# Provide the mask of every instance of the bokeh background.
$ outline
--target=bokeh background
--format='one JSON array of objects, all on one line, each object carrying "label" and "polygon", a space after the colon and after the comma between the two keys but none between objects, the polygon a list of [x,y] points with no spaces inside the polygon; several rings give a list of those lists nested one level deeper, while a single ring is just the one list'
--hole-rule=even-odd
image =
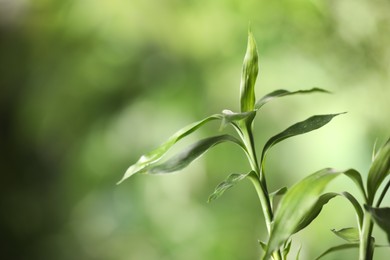
[{"label": "bokeh background", "polygon": [[[116,185],[129,165],[135,162],[142,153],[154,148],[181,127],[224,109],[238,110],[240,72],[245,49],[249,21],[258,45],[260,60],[260,70],[256,88],[257,98],[278,88],[293,90],[321,87],[333,91],[332,95],[316,94],[283,98],[268,104],[257,117],[255,130],[258,150],[268,138],[292,124],[315,114],[347,112],[320,130],[281,143],[271,151],[267,165],[270,190],[292,184],[306,175],[324,167],[356,168],[366,176],[374,143],[382,144],[390,135],[390,2],[386,0],[332,0],[238,1],[120,0],[102,1],[80,0],[0,0],[0,208],[0,258],[16,260],[77,259],[102,260],[257,259],[261,250],[257,241],[266,239],[263,221],[257,197],[250,183],[245,180],[215,202],[206,204],[207,198],[217,184],[230,173],[247,171],[249,167],[240,149],[226,143],[217,147],[182,172],[166,176],[136,176],[120,185]],[[301,259],[312,259],[330,246],[342,243],[330,230],[356,225],[353,210],[346,201],[338,197],[327,205],[318,219],[306,230],[295,235],[293,255],[302,246]],[[178,145],[184,146],[199,138],[218,133],[219,123],[211,123]],[[351,182],[340,177],[328,189],[335,191],[347,190],[359,196]],[[349,250],[325,259],[356,259],[357,251]],[[377,249],[375,259],[386,259],[390,249]],[[386,242],[383,232],[376,230],[377,242]]]}]

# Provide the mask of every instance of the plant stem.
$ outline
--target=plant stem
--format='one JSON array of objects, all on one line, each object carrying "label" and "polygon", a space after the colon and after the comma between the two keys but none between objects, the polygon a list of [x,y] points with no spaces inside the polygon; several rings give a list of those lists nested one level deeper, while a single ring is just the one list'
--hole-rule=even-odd
[{"label": "plant stem", "polygon": [[254,140],[252,132],[250,125],[245,124],[241,128],[243,136],[243,140],[248,153],[248,157],[252,170],[257,174],[250,174],[249,177],[253,184],[259,197],[261,204],[265,220],[268,233],[269,234],[271,230],[271,225],[273,218],[273,213],[267,189],[264,185],[260,180],[260,175],[259,177],[260,170],[259,165],[257,159],[256,152],[254,144]]},{"label": "plant stem", "polygon": [[[273,213],[271,208],[270,201],[268,196],[269,195],[264,193],[264,188],[263,188],[261,183],[259,177],[254,174],[249,174],[251,175],[247,175],[252,182],[260,199],[263,212],[265,219],[268,234],[270,234],[272,221],[273,217]],[[274,252],[273,252],[272,256],[274,260],[281,260],[281,254],[279,250],[278,250]]]},{"label": "plant stem", "polygon": [[[261,181],[260,170],[259,164],[257,159],[254,141],[251,122],[249,121],[240,127],[242,135],[241,136],[245,145],[247,152],[248,158],[253,172],[250,174],[248,176],[254,186],[260,200],[262,209],[264,216],[267,230],[269,235],[271,231],[271,227],[273,219],[273,212],[267,188],[265,183],[265,178],[263,178],[264,181]],[[275,260],[282,260],[281,254],[279,250],[273,252],[272,257]]]},{"label": "plant stem", "polygon": [[253,174],[248,175],[248,176],[254,186],[260,200],[265,220],[268,233],[269,234],[271,230],[271,225],[273,217],[273,213],[271,208],[270,201],[268,197],[265,193],[261,183],[258,177]]},{"label": "plant stem", "polygon": [[[375,243],[373,239],[372,240],[372,235],[374,224],[369,213],[365,212],[363,224],[360,233],[360,241],[359,256],[359,260],[372,260],[374,251],[373,249],[374,247],[373,243]],[[379,207],[382,201],[390,187],[390,180],[389,180],[383,190],[376,204],[376,207]],[[372,198],[373,199],[369,199],[368,203],[373,204],[374,199]]]},{"label": "plant stem", "polygon": [[364,216],[363,224],[360,232],[360,236],[359,255],[359,260],[372,260],[373,258],[373,247],[372,243],[374,243],[372,236],[373,226],[373,222],[369,214],[366,212]]}]

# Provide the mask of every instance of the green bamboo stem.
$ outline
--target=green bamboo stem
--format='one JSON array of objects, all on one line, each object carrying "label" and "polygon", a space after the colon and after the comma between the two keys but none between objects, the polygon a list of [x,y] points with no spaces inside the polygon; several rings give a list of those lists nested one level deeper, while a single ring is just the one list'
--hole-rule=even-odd
[{"label": "green bamboo stem", "polygon": [[[271,232],[271,227],[273,219],[273,212],[268,192],[264,182],[261,181],[260,176],[260,169],[259,164],[257,158],[251,124],[250,122],[246,122],[246,124],[242,125],[240,129],[242,131],[240,135],[245,145],[249,162],[254,173],[253,173],[248,176],[254,186],[260,200],[268,234]],[[273,252],[272,257],[275,260],[282,260],[281,254],[279,250]]]},{"label": "green bamboo stem", "polygon": [[245,146],[247,151],[249,161],[252,169],[256,174],[248,175],[253,184],[259,197],[261,204],[265,220],[268,233],[269,234],[271,230],[271,225],[273,218],[273,213],[267,189],[260,180],[260,168],[257,159],[256,152],[254,144],[253,135],[250,126],[245,125],[241,128],[243,132],[242,131]]},{"label": "green bamboo stem", "polygon": [[359,256],[359,260],[372,260],[373,258],[373,253],[372,246],[373,241],[372,240],[373,222],[369,214],[365,212],[363,223],[360,234]]}]

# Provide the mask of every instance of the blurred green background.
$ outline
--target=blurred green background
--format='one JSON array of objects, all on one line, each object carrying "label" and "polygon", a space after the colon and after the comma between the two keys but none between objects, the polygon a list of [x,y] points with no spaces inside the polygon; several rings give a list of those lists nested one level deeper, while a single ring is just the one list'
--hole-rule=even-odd
[{"label": "blurred green background", "polygon": [[[261,253],[257,241],[266,239],[262,217],[257,197],[250,183],[245,181],[230,190],[220,199],[210,204],[205,201],[216,185],[230,173],[247,171],[249,167],[239,149],[225,144],[217,147],[182,172],[167,176],[136,176],[120,185],[116,185],[129,165],[135,162],[141,154],[155,147],[181,127],[224,109],[238,110],[239,84],[249,21],[258,44],[260,68],[256,91],[258,97],[279,88],[294,90],[320,87],[333,91],[332,95],[317,94],[284,98],[268,104],[256,120],[256,134],[258,149],[271,136],[295,122],[305,119],[311,115],[349,111],[318,131],[286,141],[272,149],[267,166],[270,190],[292,184],[308,174],[328,166],[342,169],[352,167],[367,175],[374,142],[383,143],[390,133],[390,2],[386,0],[330,0],[238,1],[120,0],[102,1],[80,0],[0,0],[0,172],[0,259],[9,259],[168,260],[191,259],[256,259]],[[329,229],[356,225],[353,210],[345,200],[336,198],[327,205],[319,218],[306,230],[294,236],[294,252],[302,245],[301,259],[312,259],[328,247],[342,242]],[[219,124],[212,123],[178,145],[187,145],[198,138],[218,133]],[[330,185],[330,189],[336,191],[348,190],[357,195],[352,183],[341,178]],[[355,259],[358,253],[353,250],[330,256],[325,259]],[[390,249],[377,249],[375,259],[385,259]],[[383,232],[376,230],[377,242],[385,242]]]}]

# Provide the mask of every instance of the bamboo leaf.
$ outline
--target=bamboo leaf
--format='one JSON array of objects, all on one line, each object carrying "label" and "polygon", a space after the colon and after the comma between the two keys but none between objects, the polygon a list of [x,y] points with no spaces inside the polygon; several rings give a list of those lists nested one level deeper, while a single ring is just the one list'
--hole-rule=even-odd
[{"label": "bamboo leaf", "polygon": [[354,196],[347,192],[342,192],[341,195],[350,201],[355,210],[356,215],[358,220],[359,227],[361,228],[363,224],[364,213],[363,212],[362,208],[360,204]]},{"label": "bamboo leaf", "polygon": [[209,196],[208,201],[209,202],[210,202],[218,198],[228,189],[232,187],[242,180],[246,178],[247,177],[249,173],[245,174],[232,174],[227,177],[227,179],[222,182],[216,187],[214,192]]},{"label": "bamboo leaf", "polygon": [[267,246],[264,242],[259,240],[259,242],[258,240],[259,244],[263,251],[265,251]]},{"label": "bamboo leaf", "polygon": [[357,171],[353,169],[350,169],[343,173],[347,176],[356,184],[362,194],[362,196],[366,199],[367,199],[367,195],[365,191],[364,185],[362,179],[361,174]]},{"label": "bamboo leaf", "polygon": [[315,92],[326,93],[330,93],[329,91],[319,88],[313,88],[308,90],[304,90],[292,91],[292,92],[282,89],[276,90],[266,95],[257,101],[255,105],[255,110],[257,110],[270,101],[277,98],[291,95],[300,94],[306,94]]},{"label": "bamboo leaf", "polygon": [[284,195],[287,191],[288,190],[287,187],[283,187],[281,188],[280,188],[277,190],[269,194],[269,197],[272,198],[278,196]]},{"label": "bamboo leaf", "polygon": [[129,177],[142,171],[147,167],[152,164],[160,160],[168,151],[173,145],[186,136],[190,134],[202,126],[206,123],[210,121],[218,119],[222,119],[222,115],[216,114],[206,118],[202,120],[191,124],[185,127],[178,131],[173,135],[165,142],[157,148],[152,151],[145,154],[141,156],[137,162],[129,167],[123,177],[118,183],[118,184],[122,182]]},{"label": "bamboo leaf", "polygon": [[321,195],[318,199],[316,203],[306,216],[303,218],[294,233],[296,233],[308,226],[321,212],[323,207],[324,206],[332,199],[337,196],[342,196],[346,198],[350,201],[354,208],[359,222],[360,226],[363,220],[363,212],[361,207],[357,200],[350,194],[348,192],[344,192],[340,194],[331,192],[332,193],[326,193]]},{"label": "bamboo leaf", "polygon": [[318,198],[329,182],[343,172],[337,170],[326,168],[308,176],[293,186],[282,198],[276,211],[273,224],[270,235],[267,250],[264,259],[268,259],[272,252],[278,249],[300,226],[303,219],[310,215],[313,208],[318,202]]},{"label": "bamboo leaf", "polygon": [[316,260],[318,260],[326,255],[330,253],[347,249],[355,248],[359,248],[359,243],[346,243],[348,244],[343,244],[336,246],[332,247],[328,249],[315,259]]},{"label": "bamboo leaf", "polygon": [[389,207],[385,207],[379,208],[372,207],[365,205],[365,208],[370,214],[378,226],[387,234],[387,238],[390,245],[390,209]]},{"label": "bamboo leaf", "polygon": [[297,123],[289,127],[283,131],[276,135],[270,138],[265,145],[263,149],[261,157],[261,161],[263,161],[266,154],[269,149],[276,144],[286,139],[294,136],[303,134],[317,129],[325,125],[331,121],[334,117],[339,115],[343,113],[334,114],[320,115],[313,116],[303,121]]},{"label": "bamboo leaf", "polygon": [[340,195],[337,193],[325,193],[320,196],[317,201],[304,217],[301,220],[299,224],[296,228],[293,233],[296,233],[308,226],[320,213],[324,205],[328,203],[333,197]]},{"label": "bamboo leaf", "polygon": [[143,172],[151,174],[155,174],[168,173],[180,170],[187,166],[193,161],[198,158],[202,155],[209,149],[214,146],[223,142],[229,141],[237,144],[243,147],[240,141],[234,137],[228,134],[224,135],[215,136],[203,139],[193,144],[165,162],[160,164],[154,164],[144,169]]},{"label": "bamboo leaf", "polygon": [[368,200],[368,204],[372,205],[374,198],[376,192],[380,185],[383,181],[390,173],[390,138],[381,149],[377,153],[372,164],[368,174],[367,183]]},{"label": "bamboo leaf", "polygon": [[258,55],[257,50],[256,43],[251,31],[249,29],[248,34],[248,41],[246,53],[244,59],[242,72],[241,76],[240,91],[240,100],[241,112],[246,112],[254,110],[255,100],[255,93],[254,88],[257,77],[258,71]]},{"label": "bamboo leaf", "polygon": [[[349,178],[354,170],[338,171],[330,168],[326,168],[308,176],[290,188],[280,201],[278,209],[276,210],[273,224],[270,235],[265,259],[267,259],[273,251],[278,249],[282,243],[288,239],[293,234],[301,230],[311,223],[319,214],[321,211],[323,206],[331,199],[340,194],[336,193],[329,193],[321,194],[324,189],[333,179],[341,174],[347,175]],[[360,205],[354,201],[354,197],[347,193],[343,193],[341,194],[351,201],[358,215],[362,217],[362,212],[360,212]]]},{"label": "bamboo leaf", "polygon": [[[343,244],[336,246],[332,247],[328,249],[315,259],[315,260],[319,260],[320,259],[326,255],[330,253],[347,249],[351,249],[355,248],[358,249],[359,247],[359,243],[345,243],[347,244]],[[387,245],[374,245],[374,242],[373,240],[371,244],[372,246],[373,244],[375,248],[377,248],[390,247]],[[371,239],[373,239],[372,237]]]},{"label": "bamboo leaf", "polygon": [[358,229],[353,227],[348,227],[350,228],[343,228],[338,230],[332,229],[331,231],[336,235],[341,238],[350,243],[358,243],[360,240],[359,234],[359,230]]},{"label": "bamboo leaf", "polygon": [[276,202],[275,198],[279,196],[283,196],[287,191],[288,190],[287,187],[283,187],[271,193],[269,193],[269,199],[271,203],[272,208],[275,208],[275,202]]},{"label": "bamboo leaf", "polygon": [[275,199],[275,197],[284,195],[286,193],[288,189],[287,187],[282,187],[280,188],[275,191],[271,193],[269,193],[270,200],[273,200],[274,197]]}]

